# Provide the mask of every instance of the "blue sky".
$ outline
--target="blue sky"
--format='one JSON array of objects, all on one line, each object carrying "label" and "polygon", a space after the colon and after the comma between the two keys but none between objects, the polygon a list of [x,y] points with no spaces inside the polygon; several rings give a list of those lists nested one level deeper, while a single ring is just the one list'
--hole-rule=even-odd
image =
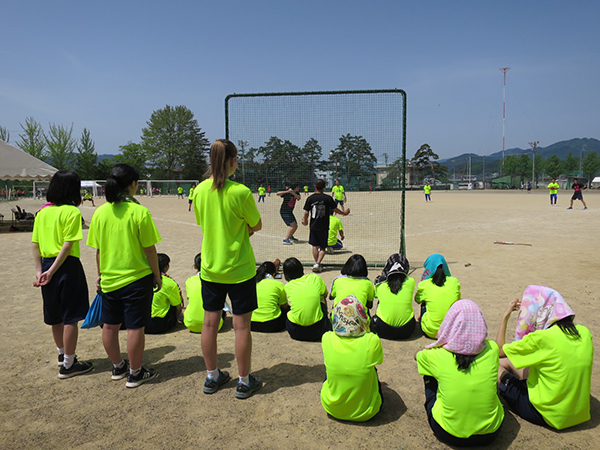
[{"label": "blue sky", "polygon": [[73,125],[76,137],[84,127],[89,128],[98,153],[117,153],[119,145],[137,141],[152,112],[167,105],[184,105],[190,108],[210,141],[224,136],[224,98],[232,93],[401,88],[408,93],[407,155],[411,156],[425,142],[444,159],[466,152],[488,154],[502,150],[502,67],[510,67],[507,76],[506,148],[527,148],[530,141],[539,140],[542,147],[574,137],[600,138],[600,26],[600,1],[580,1],[352,1],[156,1],[6,1],[0,9],[0,59],[5,70],[0,71],[0,124],[11,131],[10,143],[15,144],[26,117],[33,117],[47,129],[49,123]]}]

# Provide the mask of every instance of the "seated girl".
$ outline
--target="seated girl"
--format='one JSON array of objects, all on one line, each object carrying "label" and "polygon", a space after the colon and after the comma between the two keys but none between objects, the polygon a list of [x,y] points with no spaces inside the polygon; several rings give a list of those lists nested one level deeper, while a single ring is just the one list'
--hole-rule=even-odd
[{"label": "seated girl", "polygon": [[[202,332],[204,321],[204,312],[201,287],[200,271],[201,263],[201,253],[198,253],[194,259],[193,269],[197,272],[196,275],[189,277],[185,283],[188,305],[184,312],[184,324],[191,332],[198,333]],[[223,324],[223,318],[221,318],[219,325],[219,331]]]},{"label": "seated girl", "polygon": [[330,297],[333,301],[335,306],[342,299],[350,295],[354,295],[363,305],[367,311],[372,307],[374,296],[374,288],[372,283],[368,278],[368,273],[367,264],[363,256],[359,254],[355,254],[348,259],[341,270],[341,275],[334,278],[332,285]]},{"label": "seated girl", "polygon": [[285,327],[287,311],[289,309],[283,283],[274,279],[277,270],[276,266],[273,262],[267,261],[260,265],[257,270],[256,279],[257,298],[258,308],[252,312],[251,323],[251,331],[262,332],[277,332],[282,331]]},{"label": "seated girl", "polygon": [[415,302],[421,305],[421,311],[420,322],[423,333],[430,338],[435,339],[440,326],[448,310],[453,303],[460,299],[461,295],[460,284],[458,280],[451,275],[445,259],[441,254],[432,254],[426,260],[424,264],[425,269],[423,273],[415,295]]},{"label": "seated girl", "polygon": [[166,332],[175,327],[178,321],[178,317],[182,310],[182,297],[180,289],[177,283],[167,275],[169,269],[170,259],[165,253],[158,253],[158,259],[160,274],[161,272],[162,285],[161,289],[153,294],[151,314],[151,318],[145,329],[145,334],[161,334]]},{"label": "seated girl", "polygon": [[283,267],[284,276],[288,283],[284,287],[290,309],[287,314],[286,327],[289,334],[292,339],[303,341],[320,342],[323,334],[331,329],[331,325],[327,317],[327,308],[326,304],[327,288],[323,280],[317,275],[313,273],[305,275],[303,267],[299,260],[292,257],[285,261]]},{"label": "seated girl", "polygon": [[323,334],[322,346],[327,376],[321,391],[321,403],[326,412],[337,419],[361,422],[369,420],[378,413],[383,402],[379,380],[375,366],[383,362],[383,353],[380,338],[369,331],[369,319],[363,304],[351,295],[343,299],[334,307],[332,317],[333,330]]},{"label": "seated girl", "polygon": [[381,274],[375,281],[375,296],[378,300],[377,310],[372,319],[371,331],[381,338],[396,340],[407,339],[412,335],[416,324],[412,305],[412,301],[415,285],[415,280],[408,276],[409,264],[405,256],[396,253],[390,256]]},{"label": "seated girl", "polygon": [[[590,419],[590,390],[593,355],[592,335],[587,327],[574,324],[574,313],[561,295],[549,287],[531,285],[526,288],[522,300],[512,300],[503,314],[496,341],[500,347],[500,368],[498,376],[500,394],[513,411],[527,421],[560,430],[580,424]],[[521,309],[517,324],[515,341],[505,345],[505,335],[508,319],[512,312]]]},{"label": "seated girl", "polygon": [[498,361],[499,349],[495,341],[487,340],[487,326],[483,314],[477,305],[470,300],[459,300],[450,307],[437,334],[437,341],[416,354],[419,373],[424,376],[426,401],[425,406],[429,424],[438,439],[451,446],[478,446],[490,444],[497,436],[504,417],[504,410],[497,393],[496,375],[499,365]]}]

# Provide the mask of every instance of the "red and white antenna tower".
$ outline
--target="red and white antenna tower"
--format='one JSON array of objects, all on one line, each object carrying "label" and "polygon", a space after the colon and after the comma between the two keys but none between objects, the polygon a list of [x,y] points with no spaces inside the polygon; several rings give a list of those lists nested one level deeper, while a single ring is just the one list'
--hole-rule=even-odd
[{"label": "red and white antenna tower", "polygon": [[503,72],[504,76],[503,93],[503,136],[502,159],[502,173],[504,176],[504,170],[505,148],[505,136],[506,114],[506,72],[511,69],[508,67],[498,69]]}]

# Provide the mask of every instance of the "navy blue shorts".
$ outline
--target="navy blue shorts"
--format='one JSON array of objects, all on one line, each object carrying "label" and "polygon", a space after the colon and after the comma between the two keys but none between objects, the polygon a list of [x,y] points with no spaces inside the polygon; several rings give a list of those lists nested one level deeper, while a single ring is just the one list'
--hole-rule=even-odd
[{"label": "navy blue shorts", "polygon": [[[44,318],[44,322],[49,325],[66,324],[72,324],[85,319],[87,313],[89,308],[89,293],[85,274],[79,258],[72,256],[68,256],[53,276],[48,284],[41,287],[43,300]],[[56,258],[42,258],[42,272],[47,271],[52,265]]]},{"label": "navy blue shorts", "polygon": [[154,277],[150,274],[121,288],[111,292],[106,293],[102,293],[102,322],[106,324],[115,325],[124,323],[127,329],[138,329],[146,326],[150,319],[151,315],[151,309],[153,297]]},{"label": "navy blue shorts", "polygon": [[256,282],[254,277],[246,281],[235,284],[226,284],[211,282],[201,279],[203,306],[204,310],[213,312],[222,310],[225,304],[225,298],[229,295],[234,315],[242,315],[254,311],[258,307],[257,303]]},{"label": "navy blue shorts", "polygon": [[524,419],[537,425],[548,426],[542,416],[530,402],[528,394],[527,380],[523,380],[511,373],[506,373],[502,378],[499,387],[499,394],[504,399],[511,410]]},{"label": "navy blue shorts", "polygon": [[309,244],[313,246],[319,247],[321,250],[325,250],[327,248],[328,238],[328,230],[319,230],[315,231],[311,230],[309,236]]},{"label": "navy blue shorts", "polygon": [[336,207],[339,206],[343,207],[340,209],[343,209],[344,205],[344,201],[342,200],[340,200],[334,199],[336,203]]},{"label": "navy blue shorts", "polygon": [[293,213],[286,213],[280,212],[280,214],[283,220],[286,224],[288,226],[289,226],[293,223],[296,223],[297,221]]},{"label": "navy blue shorts", "polygon": [[575,191],[573,194],[571,199],[574,200],[581,200],[583,199],[582,192],[580,191]]}]

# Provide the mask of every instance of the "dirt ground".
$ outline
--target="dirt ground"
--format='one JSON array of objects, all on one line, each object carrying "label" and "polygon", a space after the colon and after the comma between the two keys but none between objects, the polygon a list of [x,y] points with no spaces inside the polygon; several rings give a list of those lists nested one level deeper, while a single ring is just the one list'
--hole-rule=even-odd
[{"label": "dirt ground", "polygon": [[[234,399],[235,383],[231,382],[212,397],[201,393],[206,371],[200,348],[200,335],[190,333],[182,326],[163,336],[147,336],[144,363],[157,369],[159,378],[137,389],[127,390],[122,382],[111,382],[111,366],[102,345],[100,329],[81,330],[77,352],[81,359],[91,360],[96,368],[89,374],[66,380],[57,379],[56,353],[49,327],[43,324],[41,292],[33,287],[34,271],[30,248],[31,232],[2,232],[0,264],[0,359],[0,449],[107,448],[321,449],[337,447],[362,448],[442,449],[447,447],[435,439],[425,419],[423,383],[412,355],[430,341],[417,332],[406,342],[383,341],[384,363],[378,368],[385,401],[381,414],[365,424],[344,423],[328,418],[320,404],[319,393],[325,372],[320,344],[292,341],[286,332],[275,334],[253,333],[253,372],[264,380],[264,388],[249,400]],[[520,296],[528,284],[548,285],[560,291],[578,315],[575,322],[588,326],[594,335],[600,335],[600,264],[597,226],[600,218],[600,192],[583,193],[590,209],[585,211],[579,201],[571,211],[567,211],[569,192],[559,191],[559,207],[550,207],[548,192],[432,192],[432,203],[425,203],[422,192],[407,192],[406,253],[418,282],[426,256],[437,251],[445,255],[453,275],[461,281],[463,297],[477,301],[486,316],[490,338],[494,337],[506,302]],[[549,448],[590,449],[598,447],[600,415],[600,358],[596,349],[592,380],[591,421],[560,433],[531,425],[507,411],[503,429],[492,449]],[[170,274],[181,285],[193,274],[192,263],[203,239],[185,200],[164,197],[140,200],[151,211],[163,240],[156,248],[172,257]],[[344,219],[348,248],[359,253],[362,239],[371,237],[374,221],[367,226],[358,219],[371,203],[389,201],[385,193],[349,194],[353,214]],[[252,238],[255,246],[267,237],[279,241],[286,229],[278,215],[279,199],[268,198],[260,207],[265,228]],[[234,353],[234,334],[229,317],[219,336],[219,367],[237,375]],[[82,260],[91,288],[95,280],[94,250],[82,244]],[[329,286],[340,268],[327,267],[321,275]],[[274,245],[272,258],[285,258],[292,249]],[[310,248],[306,244],[296,249],[304,263],[310,263]],[[43,201],[25,200],[16,203],[33,212]],[[9,221],[13,204],[2,202],[0,210]],[[88,203],[80,208],[87,223],[94,210]],[[528,243],[532,246],[494,244],[495,240]],[[309,229],[301,227],[296,236],[306,242]],[[389,239],[389,254],[398,250],[396,239]],[[510,342],[516,321],[512,316],[507,337]],[[369,277],[374,280],[380,269],[370,269]],[[126,348],[125,332],[121,335],[122,350]]]}]

